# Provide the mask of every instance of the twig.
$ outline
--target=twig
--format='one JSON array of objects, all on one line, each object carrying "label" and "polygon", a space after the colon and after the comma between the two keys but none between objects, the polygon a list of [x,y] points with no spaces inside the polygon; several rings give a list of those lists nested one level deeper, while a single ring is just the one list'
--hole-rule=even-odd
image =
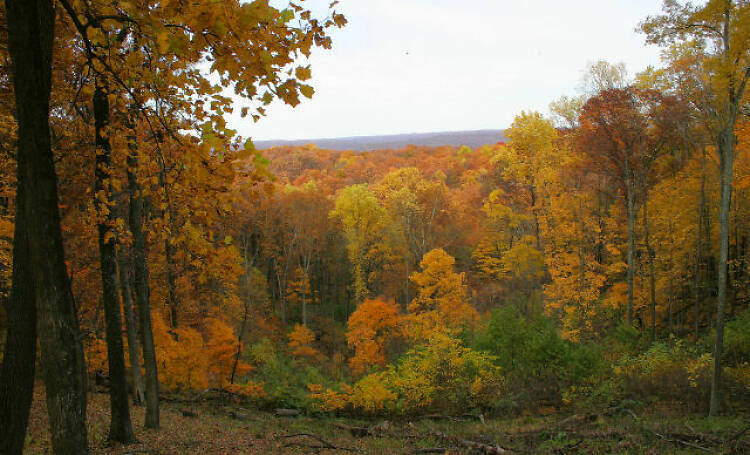
[{"label": "twig", "polygon": [[495,446],[474,441],[466,440],[450,436],[444,433],[432,429],[428,434],[449,441],[453,441],[466,448],[479,450],[488,455],[497,455],[504,454],[510,451],[510,449],[506,449],[498,445],[493,445]]},{"label": "twig", "polygon": [[[278,438],[283,439],[298,437],[308,437],[316,440],[320,442],[321,446],[305,445],[305,447],[312,448],[321,448],[354,452],[360,451],[358,449],[354,448],[341,447],[333,445],[333,444],[314,434],[310,433],[295,433],[297,434],[283,435],[279,435]],[[295,444],[302,445],[298,443],[288,443],[282,447],[289,447]]]},{"label": "twig", "polygon": [[679,439],[674,438],[670,438],[664,435],[659,433],[647,425],[642,421],[638,417],[633,411],[629,409],[625,409],[634,419],[640,423],[643,429],[664,440],[668,442],[676,443],[680,444],[697,449],[708,452],[714,452],[714,450],[704,447],[698,445],[690,442]]},{"label": "twig", "polygon": [[739,438],[745,433],[750,430],[750,426],[747,427],[734,435],[728,439],[724,442],[725,444],[733,441]]}]

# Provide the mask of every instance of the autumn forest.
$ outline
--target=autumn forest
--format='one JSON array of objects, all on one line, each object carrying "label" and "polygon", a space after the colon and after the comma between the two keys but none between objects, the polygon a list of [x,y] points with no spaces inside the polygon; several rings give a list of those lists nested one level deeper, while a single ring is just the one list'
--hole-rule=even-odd
[{"label": "autumn forest", "polygon": [[320,18],[299,1],[280,9],[266,1],[6,0],[0,8],[0,407],[0,454],[43,453],[511,453],[746,453],[750,448],[750,115],[746,85],[750,76],[750,2],[743,0],[665,1],[661,14],[643,18],[637,29],[645,43],[661,48],[661,64],[633,74],[622,63],[594,60],[586,67],[578,94],[551,100],[548,112],[521,111],[496,142],[477,147],[411,145],[396,149],[357,151],[290,145],[260,150],[228,125],[227,115],[239,113],[248,122],[258,121],[272,102],[296,106],[315,96],[312,67],[299,58],[337,46],[330,32],[349,25],[334,1]]}]

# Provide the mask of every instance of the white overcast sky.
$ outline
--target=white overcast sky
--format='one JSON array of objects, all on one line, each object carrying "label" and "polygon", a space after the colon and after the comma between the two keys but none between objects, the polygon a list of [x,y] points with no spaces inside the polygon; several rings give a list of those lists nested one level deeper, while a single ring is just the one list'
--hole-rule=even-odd
[{"label": "white overcast sky", "polygon": [[[336,8],[350,21],[344,29],[332,31],[333,47],[329,50],[317,49],[311,59],[315,96],[294,108],[275,102],[259,122],[233,117],[229,122],[242,136],[257,139],[295,139],[425,132],[507,128],[521,110],[537,110],[546,113],[549,102],[563,95],[575,95],[586,65],[598,59],[625,63],[631,74],[658,63],[659,50],[653,46],[646,46],[642,35],[633,31],[641,20],[660,11],[661,0],[341,0]],[[324,11],[330,0],[307,0],[302,4],[316,11]]]}]

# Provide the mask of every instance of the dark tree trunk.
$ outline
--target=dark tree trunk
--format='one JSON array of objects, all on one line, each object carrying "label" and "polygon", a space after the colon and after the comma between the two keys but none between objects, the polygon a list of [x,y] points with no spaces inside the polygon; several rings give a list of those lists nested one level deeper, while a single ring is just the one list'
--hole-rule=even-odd
[{"label": "dark tree trunk", "polygon": [[145,403],[143,379],[141,371],[140,354],[136,318],[134,310],[133,312],[131,278],[130,279],[131,264],[127,257],[128,253],[124,249],[123,245],[118,255],[118,264],[121,295],[125,317],[126,331],[128,343],[128,350],[131,366],[131,374],[133,382],[133,403],[136,405],[141,405]]},{"label": "dark tree trunk", "polygon": [[149,275],[147,263],[145,235],[143,229],[143,222],[145,218],[143,198],[137,178],[138,159],[136,151],[132,149],[127,159],[127,174],[130,195],[129,208],[129,221],[130,229],[133,239],[132,254],[135,294],[138,312],[145,373],[146,416],[145,421],[145,428],[159,429],[159,413],[158,378],[157,367],[151,322],[150,305]]},{"label": "dark tree trunk", "polygon": [[[2,366],[0,370],[0,420],[4,427],[0,435],[0,453],[10,455],[20,455],[23,449],[34,385],[36,357],[36,328],[37,318],[29,259],[25,218],[23,204],[25,191],[20,185],[17,190],[15,223],[14,230],[12,284],[9,299],[6,304],[7,324],[6,341]],[[19,153],[18,160],[24,159],[23,155]],[[23,165],[19,161],[18,168]]]},{"label": "dark tree trunk", "polygon": [[243,339],[245,333],[252,303],[251,286],[251,282],[250,278],[252,265],[249,260],[248,247],[249,242],[247,234],[245,235],[243,245],[245,276],[245,295],[246,295],[243,312],[243,317],[238,337],[238,345],[234,360],[230,378],[230,384],[234,384],[235,376],[243,346]]},{"label": "dark tree trunk", "polygon": [[114,203],[108,183],[111,177],[111,146],[109,137],[110,117],[107,85],[97,81],[93,102],[96,142],[94,200],[98,215],[98,238],[106,332],[110,387],[109,388],[111,416],[109,434],[110,440],[126,444],[131,443],[135,440],[132,428],[129,409],[127,383],[122,333],[122,321],[117,286],[117,264],[115,235],[113,227],[115,223]]},{"label": "dark tree trunk", "polygon": [[18,153],[24,157],[19,161],[19,183],[24,199],[21,203],[27,227],[28,247],[38,320],[40,339],[42,373],[45,381],[47,405],[53,451],[57,454],[84,454],[88,452],[86,418],[86,386],[85,365],[73,295],[66,269],[58,207],[57,180],[50,143],[49,107],[55,12],[51,0],[6,0],[9,51],[13,64],[13,76],[18,127]]}]

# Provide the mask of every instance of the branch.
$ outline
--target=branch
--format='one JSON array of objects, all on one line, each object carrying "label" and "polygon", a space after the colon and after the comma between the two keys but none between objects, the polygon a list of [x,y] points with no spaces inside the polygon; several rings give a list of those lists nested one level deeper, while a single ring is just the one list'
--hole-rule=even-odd
[{"label": "branch", "polygon": [[283,447],[301,446],[311,448],[321,448],[354,452],[358,452],[360,449],[343,447],[336,446],[325,440],[319,436],[309,433],[295,433],[297,434],[283,435],[278,436],[278,438],[282,439],[298,437],[307,437],[311,438],[320,442],[320,445],[305,445],[298,443],[294,443],[294,442],[286,444]]}]

